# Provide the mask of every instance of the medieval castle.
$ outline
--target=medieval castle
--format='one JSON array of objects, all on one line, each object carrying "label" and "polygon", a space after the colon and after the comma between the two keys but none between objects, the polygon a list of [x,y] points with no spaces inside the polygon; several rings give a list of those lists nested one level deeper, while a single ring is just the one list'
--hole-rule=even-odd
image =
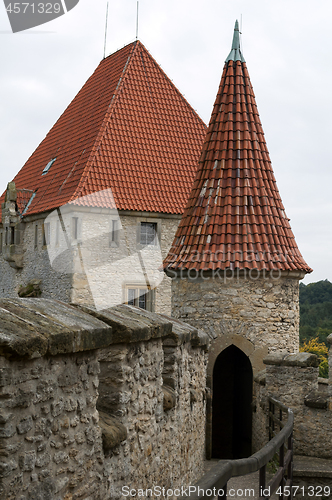
[{"label": "medieval castle", "polygon": [[[330,387],[318,380],[317,358],[299,352],[299,280],[312,271],[299,252],[276,184],[246,64],[240,47],[239,28],[236,22],[231,51],[226,60],[208,129],[140,42],[136,41],[104,59],[8,187],[1,199],[2,217],[0,228],[0,491],[3,499],[96,499],[121,498],[123,485],[146,488],[153,483],[172,487],[195,482],[203,473],[204,459],[245,458],[266,444],[266,396],[272,394],[295,410],[295,453],[304,456],[332,459]],[[320,478],[321,484],[331,484],[332,470]]]}]

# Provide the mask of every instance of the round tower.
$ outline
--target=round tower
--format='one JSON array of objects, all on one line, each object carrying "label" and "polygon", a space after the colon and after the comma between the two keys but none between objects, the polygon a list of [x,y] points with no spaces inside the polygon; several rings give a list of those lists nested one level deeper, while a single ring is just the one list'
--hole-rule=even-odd
[{"label": "round tower", "polygon": [[[277,187],[245,60],[241,52],[238,23],[236,21],[232,49],[226,61],[202,151],[196,176],[187,205],[169,253],[164,262],[165,273],[172,278],[172,315],[205,330],[213,340],[209,354],[207,384],[215,396],[212,411],[223,412],[222,408],[216,408],[220,401],[227,399],[227,391],[237,395],[229,404],[233,413],[243,413],[242,403],[248,407],[249,396],[243,392],[246,384],[250,393],[253,375],[264,368],[263,359],[268,352],[279,350],[298,352],[299,334],[299,280],[311,271],[299,251]],[[226,458],[237,458],[248,455],[249,445],[240,451],[238,443],[230,442]],[[250,424],[243,425],[248,427],[247,434],[242,436],[242,442],[249,441]],[[225,442],[228,436],[216,436],[215,442]],[[211,441],[209,453],[218,458],[225,458],[214,453]],[[219,422],[218,429],[224,427],[229,434],[229,426]]]}]

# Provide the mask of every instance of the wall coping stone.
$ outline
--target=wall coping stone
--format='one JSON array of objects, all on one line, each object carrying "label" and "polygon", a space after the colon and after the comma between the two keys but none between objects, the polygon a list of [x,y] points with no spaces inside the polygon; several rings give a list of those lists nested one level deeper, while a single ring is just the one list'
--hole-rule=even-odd
[{"label": "wall coping stone", "polygon": [[98,311],[94,308],[82,305],[77,305],[78,308],[111,326],[113,331],[112,337],[113,337],[112,343],[128,343],[160,338],[164,338],[164,345],[171,346],[176,346],[181,345],[186,342],[191,342],[194,347],[198,347],[207,348],[209,344],[209,338],[206,333],[180,320],[158,313],[154,313],[132,306],[122,304],[109,309]]},{"label": "wall coping stone", "polygon": [[303,352],[296,353],[290,354],[283,352],[277,353],[271,353],[264,358],[263,362],[267,365],[289,366],[300,367],[319,367],[319,358],[314,354]]},{"label": "wall coping stone", "polygon": [[281,363],[285,357],[289,355],[289,353],[284,351],[282,352],[273,352],[269,354],[264,358],[263,359],[263,363],[267,365],[281,365]]},{"label": "wall coping stone", "polygon": [[193,347],[202,347],[208,349],[210,343],[210,339],[209,335],[202,330],[196,328],[178,319],[172,318],[162,314],[158,314],[159,317],[167,319],[172,322],[172,331],[168,338],[164,340],[164,345],[176,345],[174,346],[180,345],[186,342],[191,342]]},{"label": "wall coping stone", "polygon": [[111,344],[122,343],[128,343],[137,342],[166,337],[172,333],[172,324],[169,318],[132,306],[122,304],[105,310],[98,311],[92,307],[81,305],[75,306],[84,312],[110,326],[113,332]]},{"label": "wall coping stone", "polygon": [[309,407],[319,409],[327,409],[328,407],[328,402],[329,398],[324,394],[318,391],[311,391],[305,398],[304,402],[307,407]]},{"label": "wall coping stone", "polygon": [[332,459],[324,459],[316,457],[308,456],[304,456],[294,455],[294,464],[293,477],[323,477],[332,478]]},{"label": "wall coping stone", "polygon": [[0,299],[0,356],[11,357],[25,357],[31,359],[41,357],[47,354],[52,355],[77,352],[106,347],[112,342],[112,328],[99,320],[69,305],[56,300],[33,298],[19,298],[17,299]]},{"label": "wall coping stone", "polygon": [[0,355],[8,358],[15,357],[21,357],[32,359],[44,356],[85,351],[108,347],[113,344],[137,342],[153,339],[163,338],[166,345],[180,345],[189,340],[194,347],[208,348],[209,338],[205,333],[181,321],[162,315],[146,311],[133,306],[122,305],[106,310],[100,311],[84,306],[74,306],[55,300],[36,298],[20,298],[16,299],[0,299]]}]

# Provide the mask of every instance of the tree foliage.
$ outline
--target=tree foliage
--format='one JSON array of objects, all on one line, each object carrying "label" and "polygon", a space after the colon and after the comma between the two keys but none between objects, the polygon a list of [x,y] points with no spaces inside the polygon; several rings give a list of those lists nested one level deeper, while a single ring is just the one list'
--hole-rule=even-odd
[{"label": "tree foliage", "polygon": [[[312,352],[320,356],[321,361],[320,368],[320,376],[328,377],[328,364],[327,360],[328,352],[327,336],[332,333],[332,284],[327,279],[316,283],[311,283],[307,285],[300,283],[300,351]],[[327,352],[324,354],[324,348]]]},{"label": "tree foliage", "polygon": [[304,342],[300,347],[300,352],[307,352],[315,354],[319,357],[320,362],[319,369],[319,376],[326,378],[328,378],[328,348],[324,342],[319,342],[318,337],[316,337]]}]

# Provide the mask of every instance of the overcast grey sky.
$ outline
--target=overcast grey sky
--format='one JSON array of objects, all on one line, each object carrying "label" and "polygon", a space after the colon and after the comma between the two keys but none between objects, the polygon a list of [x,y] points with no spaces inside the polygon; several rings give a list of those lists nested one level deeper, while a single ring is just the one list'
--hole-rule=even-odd
[{"label": "overcast grey sky", "polygon": [[[332,140],[332,66],[331,62],[332,34],[329,25],[332,9],[332,0],[274,0],[140,0],[139,13],[139,38],[205,122],[208,123],[217,91],[225,59],[230,51],[235,19],[242,20],[242,36],[243,50],[253,86],[278,186],[300,250],[314,272],[304,279],[305,283],[326,279],[332,280],[332,244],[331,223],[332,205],[330,144]],[[1,75],[0,80],[0,129],[0,188],[1,192],[29,157],[99,63],[103,55],[106,0],[80,0],[79,4],[67,14],[43,26],[24,32],[12,34],[3,3],[0,4]],[[134,40],[136,27],[136,0],[110,0],[106,56]]]}]

